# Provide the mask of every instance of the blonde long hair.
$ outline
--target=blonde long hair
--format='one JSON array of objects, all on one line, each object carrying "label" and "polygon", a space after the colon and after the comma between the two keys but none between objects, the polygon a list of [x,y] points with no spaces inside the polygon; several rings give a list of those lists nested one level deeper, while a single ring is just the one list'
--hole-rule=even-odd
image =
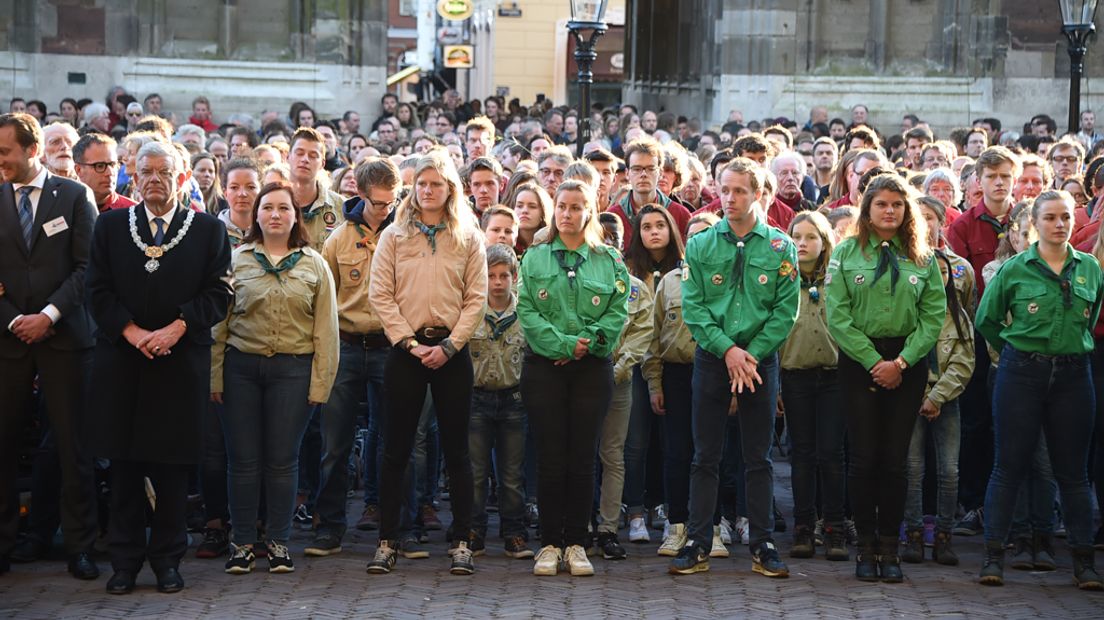
[{"label": "blonde long hair", "polygon": [[[428,151],[419,158],[415,166],[414,179],[415,186],[420,175],[427,170],[434,170],[445,180],[450,190],[445,202],[444,221],[448,232],[458,246],[462,248],[466,246],[468,229],[472,226],[474,218],[464,211],[468,208],[460,177],[452,160],[444,149],[435,148]],[[412,232],[416,230],[414,222],[420,219],[421,209],[415,187],[403,200],[397,209],[395,221]]]},{"label": "blonde long hair", "polygon": [[[559,196],[563,193],[569,191],[576,191],[583,195],[586,209],[585,216],[586,220],[583,229],[584,243],[593,249],[604,244],[604,237],[603,230],[599,221],[596,192],[590,185],[578,180],[567,180],[560,184],[555,193],[553,201],[554,206],[558,201]],[[534,245],[550,243],[559,236],[554,212],[548,224],[548,234],[539,241],[534,240]]]}]

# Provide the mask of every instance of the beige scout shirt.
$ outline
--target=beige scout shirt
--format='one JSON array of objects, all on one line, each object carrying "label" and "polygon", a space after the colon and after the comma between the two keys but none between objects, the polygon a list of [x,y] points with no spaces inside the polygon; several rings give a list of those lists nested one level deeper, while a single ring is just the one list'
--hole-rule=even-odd
[{"label": "beige scout shirt", "polygon": [[233,252],[232,267],[235,292],[233,306],[226,319],[213,328],[215,343],[212,347],[212,392],[224,392],[223,377],[223,363],[226,346],[232,346],[244,353],[270,357],[276,354],[313,355],[308,400],[322,404],[327,401],[336,376],[339,351],[336,302],[332,277],[326,263],[318,253],[307,247],[301,249],[303,256],[290,270],[277,274],[266,273],[254,257],[254,253],[265,253],[260,243],[248,243]]},{"label": "beige scout shirt", "polygon": [[436,252],[432,251],[426,235],[411,226],[396,222],[385,229],[380,237],[372,262],[369,290],[369,299],[381,321],[387,338],[396,345],[406,338],[415,336],[415,331],[430,327],[444,327],[451,330],[450,341],[458,351],[466,345],[478,323],[482,320],[487,288],[487,272],[483,232],[465,223],[458,232],[466,238],[466,243],[462,248],[447,229],[436,234]]},{"label": "beige scout shirt", "polygon": [[961,341],[949,305],[935,349],[935,364],[929,364],[929,374],[927,398],[940,407],[961,395],[972,376],[975,366],[975,351],[974,328],[971,315],[976,305],[976,291],[975,274],[969,262],[947,250],[943,250],[950,264],[950,272],[941,257],[936,259],[944,280],[953,279],[962,312],[959,317],[958,327],[962,329],[963,337]]},{"label": "beige scout shirt", "polygon": [[316,182],[317,196],[314,202],[303,207],[302,211],[305,228],[309,236],[311,248],[320,253],[328,237],[344,219],[342,210],[345,199],[339,194],[328,189],[320,182]]},{"label": "beige scout shirt", "polygon": [[838,346],[828,332],[825,298],[825,287],[821,285],[812,287],[802,283],[798,317],[789,335],[779,351],[780,367],[785,370],[801,370],[825,368],[834,369],[838,364]]},{"label": "beige scout shirt", "polygon": [[500,316],[488,306],[484,306],[482,319],[473,332],[469,345],[474,371],[474,388],[490,391],[494,391],[517,387],[520,383],[522,363],[526,343],[520,323],[517,319],[517,300],[515,294],[511,294],[510,304]]},{"label": "beige scout shirt", "polygon": [[614,364],[613,375],[616,384],[622,384],[632,379],[632,367],[641,361],[652,340],[653,330],[652,312],[653,306],[653,295],[650,287],[634,276],[629,274],[630,292],[628,300],[628,312],[618,345],[613,354]]},{"label": "beige scout shirt", "polygon": [[696,344],[682,317],[682,303],[681,284],[683,277],[683,268],[677,268],[664,275],[657,285],[654,302],[653,321],[654,328],[652,340],[642,363],[642,374],[648,385],[649,393],[653,395],[662,393],[662,367],[664,362],[683,364],[693,364]]},{"label": "beige scout shirt", "polygon": [[373,231],[366,225],[346,221],[335,229],[323,246],[322,255],[335,279],[339,329],[354,334],[381,333],[383,327],[369,300],[369,280],[372,259],[379,239],[379,231]]}]

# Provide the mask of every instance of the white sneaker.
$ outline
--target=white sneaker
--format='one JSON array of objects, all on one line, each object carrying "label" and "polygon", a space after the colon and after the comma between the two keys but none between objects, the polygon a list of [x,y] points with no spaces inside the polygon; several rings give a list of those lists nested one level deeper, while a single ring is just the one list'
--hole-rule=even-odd
[{"label": "white sneaker", "polygon": [[667,517],[664,505],[660,504],[653,509],[651,513],[651,526],[654,528],[658,528],[662,524],[666,523]]},{"label": "white sneaker", "polygon": [[721,541],[726,545],[732,544],[732,531],[733,525],[726,517],[722,517],[720,524]]},{"label": "white sneaker", "polygon": [[687,528],[685,524],[677,523],[672,523],[667,527],[667,532],[661,545],[658,550],[657,555],[669,557],[676,557],[681,549],[687,544]]},{"label": "white sneaker", "polygon": [[555,576],[559,569],[563,555],[560,549],[551,545],[541,548],[536,557],[533,573],[536,576]]},{"label": "white sneaker", "polygon": [[579,545],[571,545],[566,548],[564,555],[564,560],[572,576],[590,576],[594,574],[594,570],[592,565],[588,558],[585,550]]},{"label": "white sneaker", "polygon": [[628,538],[630,542],[637,543],[646,543],[650,541],[650,535],[645,520],[642,516],[636,516],[630,520],[629,529],[629,534]]},{"label": "white sneaker", "polygon": [[721,540],[721,529],[720,525],[713,526],[713,533],[711,550],[709,556],[713,558],[725,558],[729,557],[729,551]]},{"label": "white sneaker", "polygon": [[745,517],[738,517],[734,525],[733,533],[739,535],[740,543],[744,545],[749,544],[749,531],[750,527],[748,519]]}]

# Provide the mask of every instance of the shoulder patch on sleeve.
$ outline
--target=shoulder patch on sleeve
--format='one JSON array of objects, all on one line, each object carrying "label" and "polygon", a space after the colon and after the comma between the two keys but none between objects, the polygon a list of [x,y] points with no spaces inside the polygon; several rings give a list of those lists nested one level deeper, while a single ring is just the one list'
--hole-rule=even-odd
[{"label": "shoulder patch on sleeve", "polygon": [[785,239],[781,237],[776,237],[770,241],[770,245],[773,250],[778,253],[782,253],[785,251],[787,244]]}]

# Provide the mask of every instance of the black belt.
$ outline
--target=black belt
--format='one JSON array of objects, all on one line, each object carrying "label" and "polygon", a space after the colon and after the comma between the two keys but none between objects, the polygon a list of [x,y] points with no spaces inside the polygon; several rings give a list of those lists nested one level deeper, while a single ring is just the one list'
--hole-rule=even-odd
[{"label": "black belt", "polygon": [[449,337],[451,332],[447,327],[426,327],[415,331],[415,338],[420,342],[424,340],[434,340],[439,341]]},{"label": "black belt", "polygon": [[356,334],[343,331],[339,331],[339,338],[343,341],[354,345],[363,347],[365,349],[385,348],[391,346],[391,344],[383,332],[377,332],[361,334]]}]

